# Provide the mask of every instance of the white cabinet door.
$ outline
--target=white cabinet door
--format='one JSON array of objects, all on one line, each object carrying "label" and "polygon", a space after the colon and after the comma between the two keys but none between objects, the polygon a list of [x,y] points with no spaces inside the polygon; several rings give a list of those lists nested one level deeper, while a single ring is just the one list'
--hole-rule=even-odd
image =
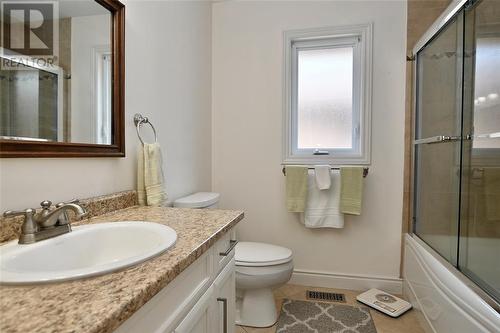
[{"label": "white cabinet door", "polygon": [[214,333],[213,329],[214,325],[214,310],[216,306],[215,301],[215,290],[213,284],[199,300],[174,331],[174,333]]},{"label": "white cabinet door", "polygon": [[178,324],[192,309],[213,283],[214,259],[212,248],[193,263],[177,277],[136,312],[119,327],[114,333],[171,333]]},{"label": "white cabinet door", "polygon": [[215,329],[214,333],[234,333],[235,325],[235,266],[234,259],[233,257],[216,279],[214,282],[215,292],[217,303],[215,312],[214,325]]},{"label": "white cabinet door", "polygon": [[235,276],[234,247],[235,243],[230,241],[234,238],[234,230],[227,234],[176,278],[119,327],[114,333],[234,333],[235,325]]}]

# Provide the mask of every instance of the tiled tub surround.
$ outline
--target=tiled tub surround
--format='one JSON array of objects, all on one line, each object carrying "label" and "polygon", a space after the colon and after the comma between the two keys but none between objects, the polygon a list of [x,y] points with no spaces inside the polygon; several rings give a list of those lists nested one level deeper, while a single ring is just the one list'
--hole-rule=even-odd
[{"label": "tiled tub surround", "polygon": [[101,332],[111,332],[115,329],[205,252],[220,238],[243,218],[243,213],[238,211],[181,209],[175,208],[133,206],[84,221],[85,224],[130,220],[142,220],[160,223],[172,227],[178,234],[177,243],[164,254],[131,268],[98,277],[55,284],[11,287],[0,285],[0,332],[6,333],[17,332]]},{"label": "tiled tub surround", "polygon": [[[84,221],[78,221],[78,223],[85,223],[85,221],[93,217],[105,214],[132,206],[138,205],[137,192],[132,190],[130,191],[125,191],[112,194],[89,198],[80,200],[80,205],[89,212]],[[24,218],[25,217],[21,216],[10,218],[5,218],[0,214],[0,243],[18,238]],[[71,221],[73,220],[72,211],[67,211]]]}]

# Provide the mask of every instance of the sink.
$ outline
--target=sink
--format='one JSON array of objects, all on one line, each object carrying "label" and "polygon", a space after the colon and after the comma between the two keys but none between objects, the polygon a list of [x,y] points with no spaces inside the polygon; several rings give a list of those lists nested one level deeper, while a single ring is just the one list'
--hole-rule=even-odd
[{"label": "sink", "polygon": [[29,284],[54,282],[72,280],[104,274],[135,265],[158,255],[167,250],[175,244],[177,237],[176,231],[167,226],[156,223],[141,221],[124,221],[103,223],[73,227],[72,232],[33,244],[21,245],[14,241],[8,243],[0,247],[0,284]]}]

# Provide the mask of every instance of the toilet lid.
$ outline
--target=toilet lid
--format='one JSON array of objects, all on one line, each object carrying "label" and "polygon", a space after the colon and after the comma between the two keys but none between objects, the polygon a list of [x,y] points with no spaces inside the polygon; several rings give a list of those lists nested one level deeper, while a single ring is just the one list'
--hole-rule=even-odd
[{"label": "toilet lid", "polygon": [[220,193],[208,192],[198,192],[188,196],[178,199],[174,201],[174,207],[185,208],[203,208],[208,207],[214,204],[218,201],[220,197]]},{"label": "toilet lid", "polygon": [[290,249],[270,244],[253,242],[240,242],[236,245],[235,256],[236,265],[243,266],[266,266],[282,264],[289,262],[292,258],[292,252]]}]

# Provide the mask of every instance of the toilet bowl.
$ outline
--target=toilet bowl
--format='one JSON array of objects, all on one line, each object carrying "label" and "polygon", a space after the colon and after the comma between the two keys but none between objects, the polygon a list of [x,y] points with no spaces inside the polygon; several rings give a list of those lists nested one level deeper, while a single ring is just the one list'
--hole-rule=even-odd
[{"label": "toilet bowl", "polygon": [[[278,316],[272,290],[288,282],[293,271],[292,251],[286,248],[269,244],[252,242],[241,242],[236,245],[235,251],[236,273],[236,324],[245,326],[260,327],[270,327],[276,323]],[[198,192],[174,201],[173,206],[180,208],[216,208],[220,197],[219,193],[205,192]]]},{"label": "toilet bowl", "polygon": [[236,245],[235,253],[236,269],[236,292],[237,296],[236,305],[236,324],[245,326],[260,327],[269,327],[276,323],[278,316],[272,290],[288,282],[293,271],[292,251],[286,248],[270,244],[251,242],[241,242]]}]

